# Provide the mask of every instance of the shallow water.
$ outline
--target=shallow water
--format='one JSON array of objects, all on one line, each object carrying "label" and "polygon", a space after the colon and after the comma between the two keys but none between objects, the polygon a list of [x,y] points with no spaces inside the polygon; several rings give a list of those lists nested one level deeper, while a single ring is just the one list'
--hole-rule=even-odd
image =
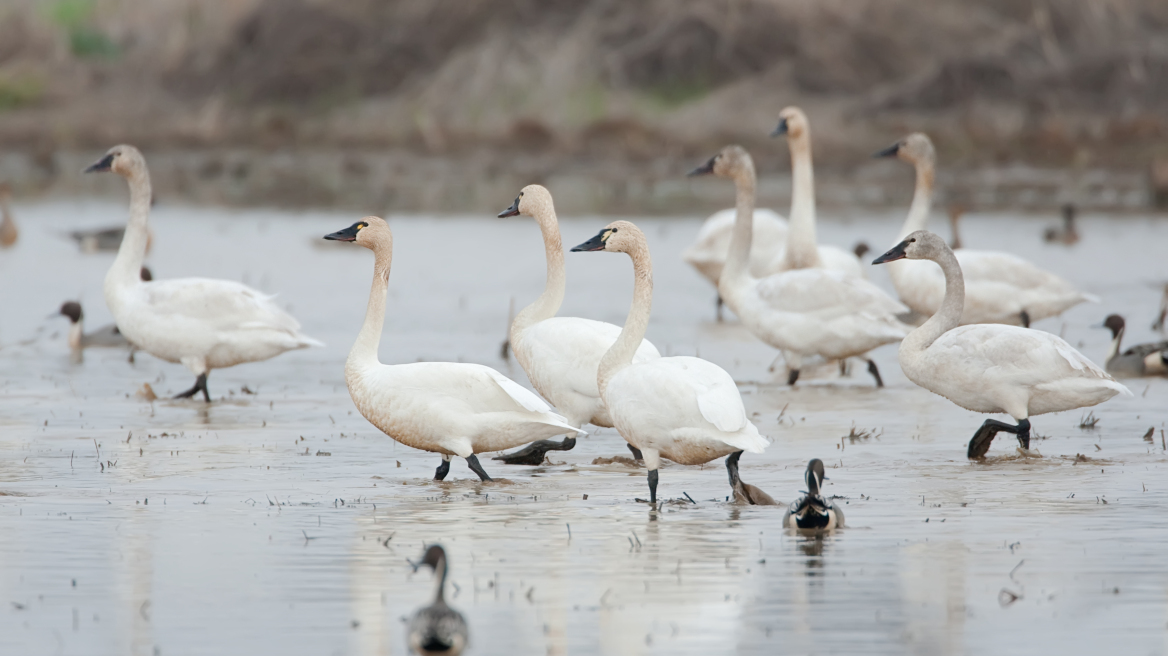
[{"label": "shallow water", "polygon": [[[982,419],[910,384],[899,371],[893,346],[875,352],[888,388],[877,392],[860,366],[850,379],[826,372],[790,390],[765,370],[775,354],[734,323],[713,324],[713,290],[677,257],[696,231],[698,219],[637,219],[652,241],[657,286],[649,337],[667,354],[701,354],[731,371],[760,430],[776,440],[766,454],[743,457],[742,477],[786,503],[798,495],[807,459],[821,457],[851,527],[818,541],[778,530],[781,508],[731,505],[722,464],[663,467],[659,492],[671,500],[658,513],[633,500],[647,495],[643,468],[591,464],[595,458],[628,454],[614,430],[597,430],[570,452],[552,452],[553,466],[510,468],[484,458],[486,470],[506,480],[484,485],[457,459],[446,483],[430,481],[439,458],[395,444],[356,415],[343,384],[342,363],[365,312],[373,257],[358,246],[324,244],[317,239],[360,218],[352,215],[155,208],[155,276],[207,275],[244,281],[279,296],[312,335],[329,345],[211,374],[212,403],[138,399],[143,382],[166,396],[190,387],[189,372],[141,353],[132,365],[122,350],[90,351],[78,365],[68,358],[64,318],[44,319],[66,299],[81,298],[90,328],[109,321],[100,286],[113,255],[80,255],[60,234],[72,228],[120,222],[123,206],[58,202],[16,207],[23,231],[19,245],[0,258],[0,654],[405,654],[404,618],[428,599],[432,579],[408,565],[429,541],[444,543],[452,561],[450,601],[468,616],[474,654],[967,653],[1164,653],[1168,648],[1168,477],[1164,441],[1168,380],[1129,380],[1134,395],[1093,408],[1098,426],[1081,430],[1082,411],[1042,416],[1033,421],[1041,459],[1019,459],[1008,435],[998,437],[984,465],[966,461],[964,446]],[[543,256],[538,229],[526,219],[392,217],[396,249],[382,360],[459,360],[486,363],[526,383],[522,369],[498,358],[512,297],[520,308],[543,288]],[[1006,215],[970,215],[964,224],[967,245],[1020,252],[1105,299],[1036,325],[1064,336],[1098,363],[1105,355],[1109,334],[1087,328],[1115,310],[1128,316],[1130,344],[1147,341],[1168,262],[1160,256],[1168,225],[1145,217],[1083,217],[1083,241],[1072,249],[1041,244],[1041,221]],[[569,294],[562,313],[622,323],[631,293],[631,267],[623,255],[569,254]],[[866,216],[856,211],[820,222],[820,241],[848,246],[863,238],[877,251],[894,239],[901,213]],[[582,217],[562,221],[566,247],[589,239],[608,220]],[[874,267],[871,278],[890,289],[886,273]],[[847,438],[853,427],[876,436]]]}]

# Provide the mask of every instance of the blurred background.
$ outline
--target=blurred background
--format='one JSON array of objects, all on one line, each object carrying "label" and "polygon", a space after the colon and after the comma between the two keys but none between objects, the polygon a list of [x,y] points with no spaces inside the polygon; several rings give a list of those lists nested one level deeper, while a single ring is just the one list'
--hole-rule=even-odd
[{"label": "blurred background", "polygon": [[398,0],[5,0],[0,6],[0,171],[20,196],[125,192],[78,171],[115,142],[134,143],[146,153],[160,199],[186,202],[344,209],[479,212],[502,209],[524,183],[551,185],[561,209],[579,212],[667,213],[727,205],[732,191],[719,181],[688,182],[683,173],[731,141],[751,149],[759,169],[761,200],[783,211],[789,189],[787,144],[767,138],[781,107],[798,103],[811,117],[819,198],[824,205],[907,205],[913,175],[902,162],[870,160],[870,154],[912,130],[928,131],[938,146],[941,202],[1047,212],[1068,201],[1088,208],[1144,210],[1168,204],[1168,3],[1160,0]]}]

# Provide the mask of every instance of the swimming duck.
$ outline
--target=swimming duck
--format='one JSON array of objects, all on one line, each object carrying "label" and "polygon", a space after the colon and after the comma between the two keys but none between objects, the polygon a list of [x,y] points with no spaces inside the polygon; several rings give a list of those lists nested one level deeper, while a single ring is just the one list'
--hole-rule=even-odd
[{"label": "swimming duck", "polygon": [[1076,211],[1075,205],[1069,203],[1062,206],[1063,225],[1060,227],[1048,227],[1044,230],[1043,239],[1048,243],[1058,243],[1066,245],[1072,245],[1076,243],[1081,239],[1075,225]]},{"label": "swimming duck", "polygon": [[447,558],[443,547],[434,544],[427,549],[421,562],[414,565],[415,570],[422,566],[430,566],[434,572],[436,581],[434,600],[431,604],[420,609],[413,615],[408,626],[408,645],[412,652],[421,656],[459,656],[468,643],[468,628],[465,618],[456,610],[447,605],[444,599],[444,586],[448,572]]},{"label": "swimming duck", "polygon": [[800,530],[829,530],[845,526],[843,511],[821,494],[822,481],[826,480],[824,464],[820,459],[811,459],[803,476],[807,487],[805,496],[792,503],[784,514],[781,526],[784,528]]},{"label": "swimming duck", "polygon": [[1125,328],[1125,321],[1120,315],[1112,314],[1107,317],[1102,326],[1110,330],[1113,337],[1105,365],[1108,372],[1116,376],[1127,377],[1168,376],[1168,341],[1136,345],[1121,353],[1121,342]]}]

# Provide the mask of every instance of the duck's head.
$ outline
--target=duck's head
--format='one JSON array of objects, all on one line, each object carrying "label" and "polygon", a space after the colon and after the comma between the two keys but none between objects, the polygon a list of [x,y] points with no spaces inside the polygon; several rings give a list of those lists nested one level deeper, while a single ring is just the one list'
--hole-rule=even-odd
[{"label": "duck's head", "polygon": [[691,177],[702,175],[713,175],[724,178],[734,178],[739,174],[745,172],[753,173],[754,169],[751,156],[745,149],[737,145],[728,145],[702,165],[690,171],[687,175]]},{"label": "duck's head", "polygon": [[153,276],[151,271],[147,266],[142,266],[140,270],[140,277],[143,282],[148,282],[153,280]]},{"label": "duck's head", "polygon": [[72,323],[76,324],[83,318],[83,314],[81,306],[78,302],[72,301],[64,302],[59,310],[59,314],[68,317]]},{"label": "duck's head", "polygon": [[383,219],[373,216],[367,216],[349,227],[324,236],[326,240],[353,242],[370,249],[375,250],[384,245],[392,245],[392,234],[388,225]]},{"label": "duck's head", "polygon": [[1113,338],[1118,336],[1125,329],[1125,321],[1122,316],[1115,314],[1110,314],[1104,321],[1101,326],[1095,326],[1106,328],[1112,332]]},{"label": "duck's head", "polygon": [[809,134],[809,122],[805,113],[799,108],[795,106],[789,106],[780,111],[779,116],[779,121],[776,127],[769,136],[774,137],[785,135],[791,138],[798,138],[803,136]]},{"label": "duck's head", "polygon": [[543,185],[533,184],[524,187],[511,205],[496,216],[500,218],[511,217],[520,215],[532,217],[544,216],[554,212],[554,203],[550,193]]},{"label": "duck's head", "polygon": [[423,566],[428,566],[435,571],[438,571],[445,562],[446,556],[443,546],[435,544],[428,547],[425,552],[422,559],[416,563],[413,563],[415,570]]},{"label": "duck's head", "polygon": [[902,259],[937,259],[945,252],[951,250],[944,240],[937,235],[926,230],[920,230],[909,234],[905,239],[887,252],[874,260],[871,264],[880,264]]},{"label": "duck's head", "polygon": [[873,158],[886,158],[895,157],[914,164],[921,163],[927,163],[931,164],[935,162],[935,150],[930,138],[924,133],[917,132],[911,134],[888,147],[873,154]]},{"label": "duck's head", "polygon": [[601,251],[629,253],[644,246],[645,240],[643,233],[636,225],[627,221],[619,220],[611,223],[589,240],[571,249],[572,252],[584,252]]},{"label": "duck's head", "polygon": [[823,480],[827,480],[825,474],[825,468],[823,462],[819,459],[811,459],[805,472],[805,482],[807,486],[807,490],[810,495],[816,496],[820,495]]},{"label": "duck's head", "polygon": [[144,158],[138,149],[130,145],[122,144],[110,148],[102,158],[85,169],[84,173],[99,172],[114,172],[127,179],[146,171],[146,166]]}]

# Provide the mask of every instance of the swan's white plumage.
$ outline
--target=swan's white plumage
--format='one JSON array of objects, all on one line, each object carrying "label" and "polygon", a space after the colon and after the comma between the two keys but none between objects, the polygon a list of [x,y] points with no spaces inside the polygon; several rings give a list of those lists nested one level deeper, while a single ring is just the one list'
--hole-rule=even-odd
[{"label": "swan's white plumage", "polygon": [[[716,287],[728,255],[736,212],[733,207],[715,212],[702,225],[693,243],[682,252],[683,258]],[[751,271],[755,276],[761,276],[771,271],[776,259],[780,257],[785,246],[788,229],[786,219],[770,209],[760,208],[754,210],[754,238],[750,255]]]}]

